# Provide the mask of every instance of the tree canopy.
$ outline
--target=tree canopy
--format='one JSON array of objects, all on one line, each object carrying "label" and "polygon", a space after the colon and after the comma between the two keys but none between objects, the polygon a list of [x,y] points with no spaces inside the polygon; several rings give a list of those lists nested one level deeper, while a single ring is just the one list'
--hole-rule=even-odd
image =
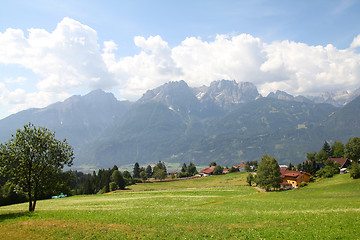
[{"label": "tree canopy", "polygon": [[37,127],[30,123],[25,125],[23,130],[18,130],[7,143],[1,144],[0,151],[1,160],[3,164],[2,171],[7,173],[11,177],[12,181],[20,187],[27,193],[29,204],[29,211],[34,211],[36,206],[36,202],[40,195],[57,184],[60,179],[61,170],[66,166],[72,166],[73,157],[73,150],[66,140],[60,141],[55,138],[55,133],[43,127]]},{"label": "tree canopy", "polygon": [[258,166],[257,173],[257,184],[261,187],[266,188],[264,189],[269,190],[271,188],[279,188],[282,181],[280,177],[281,173],[280,172],[280,168],[275,158],[269,156],[269,155],[265,154],[261,159],[261,161]]},{"label": "tree canopy", "polygon": [[349,158],[350,159],[355,161],[359,161],[360,157],[360,138],[358,137],[353,137],[355,138],[350,138],[350,140],[346,143],[345,150],[345,157]]}]

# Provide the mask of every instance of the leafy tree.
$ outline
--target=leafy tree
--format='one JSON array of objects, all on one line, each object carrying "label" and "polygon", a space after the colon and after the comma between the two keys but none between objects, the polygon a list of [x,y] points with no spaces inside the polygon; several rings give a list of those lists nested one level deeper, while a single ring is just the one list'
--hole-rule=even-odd
[{"label": "leafy tree", "polygon": [[183,163],[183,165],[181,169],[181,172],[184,173],[187,171],[187,167],[186,163]]},{"label": "leafy tree", "polygon": [[314,152],[312,153],[307,153],[307,160],[312,161],[314,161],[317,154],[318,153]]},{"label": "leafy tree", "polygon": [[156,179],[165,179],[166,177],[166,173],[165,171],[161,169],[157,169],[154,173],[155,180]]},{"label": "leafy tree", "polygon": [[214,161],[210,163],[209,166],[209,167],[216,166],[217,165],[215,161]]},{"label": "leafy tree", "polygon": [[239,169],[235,167],[231,167],[229,170],[230,174],[231,173],[239,171]]},{"label": "leafy tree", "polygon": [[36,127],[30,123],[25,125],[23,130],[18,129],[14,137],[14,134],[11,139],[0,147],[1,151],[0,155],[8,173],[12,178],[15,184],[19,185],[27,194],[29,203],[29,211],[34,211],[36,206],[36,201],[47,191],[55,186],[59,180],[59,174],[64,166],[72,166],[73,157],[73,150],[71,146],[69,146],[66,140],[60,141],[55,138],[55,133],[43,127]]},{"label": "leafy tree", "polygon": [[287,169],[288,170],[293,170],[294,166],[293,167],[292,163],[290,163]]},{"label": "leafy tree", "polygon": [[138,162],[137,161],[134,165],[133,172],[133,177],[136,178],[140,178],[140,167]]},{"label": "leafy tree", "polygon": [[306,171],[304,169],[304,165],[300,163],[296,165],[296,170],[299,171]]},{"label": "leafy tree", "polygon": [[331,155],[331,148],[328,142],[326,141],[325,140],[322,148],[322,150],[326,152],[329,158]]},{"label": "leafy tree", "polygon": [[254,182],[254,179],[253,174],[249,173],[247,177],[247,180],[246,180],[250,187],[251,185],[252,187],[252,182]]},{"label": "leafy tree", "polygon": [[187,172],[189,176],[193,176],[197,174],[198,172],[196,168],[195,163],[194,165],[191,161],[188,167],[187,166],[186,172]]},{"label": "leafy tree", "polygon": [[339,172],[339,170],[331,166],[328,165],[326,166],[325,167],[321,169],[316,172],[317,176],[326,178],[330,178],[334,176],[335,174]]},{"label": "leafy tree", "polygon": [[151,178],[153,174],[152,168],[149,164],[146,168],[146,173],[148,178]]},{"label": "leafy tree", "polygon": [[324,150],[322,150],[318,152],[315,157],[315,161],[318,163],[325,163],[327,160],[329,156],[327,152]]},{"label": "leafy tree", "polygon": [[110,182],[109,185],[109,189],[110,191],[114,191],[118,189],[118,185],[114,182]]},{"label": "leafy tree", "polygon": [[145,181],[146,179],[147,181],[147,175],[145,170],[143,171],[141,171],[140,174],[140,178]]},{"label": "leafy tree", "polygon": [[130,173],[130,172],[125,170],[122,174],[124,178],[129,179],[133,178],[132,177]]},{"label": "leafy tree", "polygon": [[356,179],[360,178],[360,164],[354,161],[353,161],[350,168],[350,177],[354,178],[352,179]]},{"label": "leafy tree", "polygon": [[265,154],[262,158],[260,163],[259,164],[257,172],[257,184],[269,191],[270,188],[279,188],[282,181],[280,177],[281,173],[280,172],[280,168],[275,158],[269,156],[269,155]]},{"label": "leafy tree", "polygon": [[[153,170],[153,174],[155,178],[159,179],[163,179],[165,178],[167,174],[167,170],[164,162],[159,161],[155,166]],[[163,172],[157,173],[157,172],[161,170]]]},{"label": "leafy tree", "polygon": [[[123,189],[121,190],[125,189],[125,181],[120,171],[116,170],[114,170],[111,176],[111,181],[116,183],[115,184],[117,185],[118,189]],[[111,188],[110,189],[111,191]]]},{"label": "leafy tree", "polygon": [[336,141],[332,144],[331,149],[331,156],[337,158],[342,158],[344,157],[345,149],[344,144],[340,141]]},{"label": "leafy tree", "polygon": [[220,165],[216,165],[213,171],[214,176],[215,175],[219,175],[223,174],[223,169]]},{"label": "leafy tree", "polygon": [[360,157],[360,138],[358,137],[353,137],[355,138],[350,138],[350,140],[346,143],[345,150],[345,157],[350,159],[354,161],[359,161]]},{"label": "leafy tree", "polygon": [[250,172],[252,170],[250,165],[246,164],[245,165],[244,167],[245,171]]}]

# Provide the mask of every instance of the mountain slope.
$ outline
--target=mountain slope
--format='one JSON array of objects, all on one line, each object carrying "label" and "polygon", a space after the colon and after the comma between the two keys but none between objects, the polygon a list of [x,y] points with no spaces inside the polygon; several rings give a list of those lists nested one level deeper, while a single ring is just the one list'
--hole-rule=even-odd
[{"label": "mountain slope", "polygon": [[78,146],[91,139],[97,136],[116,119],[122,116],[132,104],[128,102],[120,102],[110,93],[106,93],[101,90],[96,90],[84,96],[72,96],[64,101],[53,104],[41,109],[29,109],[10,116],[4,119],[0,120],[0,131],[1,141],[7,141],[16,131],[16,129],[21,129],[26,124],[31,122],[37,126],[43,126],[48,128],[56,133],[56,137],[60,139],[66,138],[72,145]]},{"label": "mountain slope", "polygon": [[56,133],[57,138],[66,138],[75,148],[75,167],[90,165],[94,168],[105,168],[138,162],[142,164],[151,164],[161,161],[180,163],[191,161],[198,165],[206,165],[214,160],[221,165],[231,165],[249,160],[259,160],[264,153],[274,156],[280,163],[298,163],[304,161],[307,152],[319,151],[324,141],[346,141],[351,137],[360,135],[360,96],[342,108],[337,108],[329,104],[316,104],[303,97],[294,97],[284,92],[278,91],[263,99],[253,84],[222,80],[214,82],[208,87],[190,88],[184,81],[170,82],[147,92],[136,103],[120,102],[111,94],[98,90],[83,96],[74,96],[66,100],[41,109],[30,109],[10,116],[0,121],[0,135],[2,141],[8,140],[11,134],[28,122],[47,127]]}]

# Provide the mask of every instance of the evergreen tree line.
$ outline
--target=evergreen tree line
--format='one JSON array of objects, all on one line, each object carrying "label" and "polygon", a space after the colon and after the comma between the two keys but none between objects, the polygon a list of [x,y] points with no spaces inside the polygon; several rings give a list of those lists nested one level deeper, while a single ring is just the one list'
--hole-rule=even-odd
[{"label": "evergreen tree line", "polygon": [[331,177],[340,172],[339,165],[333,161],[328,158],[347,158],[352,161],[351,165],[348,169],[350,173],[353,178],[360,178],[360,173],[357,169],[359,168],[360,150],[360,137],[355,137],[350,139],[345,145],[340,141],[335,141],[331,146],[326,140],[324,143],[320,151],[319,152],[307,153],[307,159],[304,163],[299,164],[295,167],[290,164],[288,169],[295,169],[299,171],[304,171],[318,177],[324,177],[326,178]]}]

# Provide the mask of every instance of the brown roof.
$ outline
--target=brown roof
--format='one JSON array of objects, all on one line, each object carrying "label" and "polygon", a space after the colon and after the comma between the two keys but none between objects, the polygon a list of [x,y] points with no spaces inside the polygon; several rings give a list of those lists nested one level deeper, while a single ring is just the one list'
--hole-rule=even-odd
[{"label": "brown roof", "polygon": [[289,177],[298,178],[305,174],[309,174],[309,173],[297,171],[290,170],[284,169],[280,169],[281,175],[280,177],[282,178]]},{"label": "brown roof", "polygon": [[215,167],[216,166],[212,166],[209,168],[205,168],[200,171],[202,173],[208,174],[212,173]]},{"label": "brown roof", "polygon": [[348,158],[329,158],[329,160],[331,160],[335,162],[336,163],[340,164],[340,168],[344,168],[344,167],[347,163],[350,164],[350,162]]}]

